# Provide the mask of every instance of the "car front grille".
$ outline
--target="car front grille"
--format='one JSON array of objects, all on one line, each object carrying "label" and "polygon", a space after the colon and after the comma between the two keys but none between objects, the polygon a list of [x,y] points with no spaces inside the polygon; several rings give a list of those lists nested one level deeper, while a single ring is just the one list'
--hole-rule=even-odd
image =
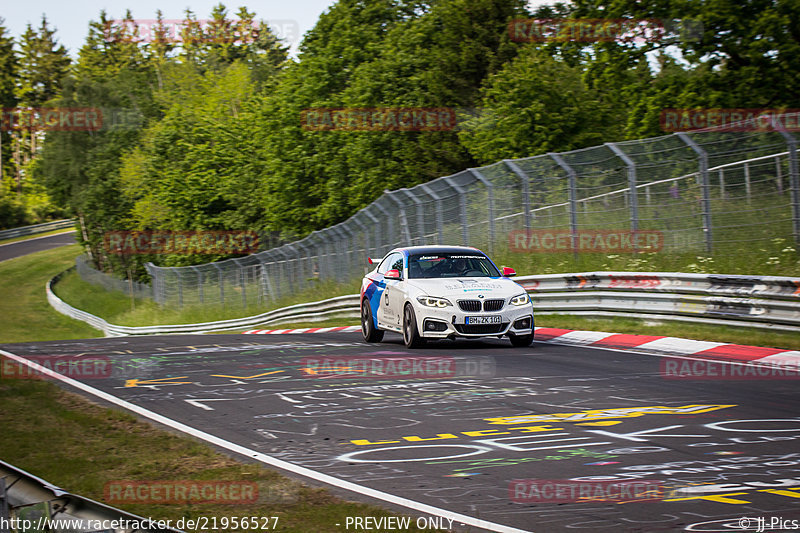
[{"label": "car front grille", "polygon": [[459,307],[462,311],[469,312],[479,312],[481,309],[481,300],[459,300],[458,303]]},{"label": "car front grille", "polygon": [[484,301],[483,310],[489,312],[498,311],[502,309],[505,303],[504,299],[492,299]]},{"label": "car front grille", "polygon": [[483,302],[480,300],[459,300],[458,305],[461,310],[465,312],[479,312],[482,310],[488,312],[493,312],[501,310],[504,306],[505,302],[503,299],[491,299]]}]

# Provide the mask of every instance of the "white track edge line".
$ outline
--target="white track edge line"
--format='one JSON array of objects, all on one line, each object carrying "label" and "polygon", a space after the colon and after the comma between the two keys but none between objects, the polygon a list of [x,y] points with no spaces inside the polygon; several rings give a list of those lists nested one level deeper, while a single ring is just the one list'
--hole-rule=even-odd
[{"label": "white track edge line", "polygon": [[411,509],[418,512],[448,518],[463,524],[501,533],[531,533],[529,531],[482,520],[411,500],[350,482],[269,456],[202,431],[121,399],[115,396],[55,372],[43,366],[28,360],[21,356],[0,349],[0,353],[37,371],[145,417],[167,426],[238,454],[246,456],[272,466],[298,474],[327,484]]}]

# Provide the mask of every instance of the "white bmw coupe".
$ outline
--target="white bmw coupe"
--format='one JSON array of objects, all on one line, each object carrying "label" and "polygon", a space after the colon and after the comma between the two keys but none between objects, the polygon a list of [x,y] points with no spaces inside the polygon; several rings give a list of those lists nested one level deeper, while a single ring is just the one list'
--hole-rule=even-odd
[{"label": "white bmw coupe", "polygon": [[428,339],[492,337],[508,336],[513,346],[528,346],[532,343],[534,322],[532,302],[524,288],[508,278],[516,274],[512,268],[503,268],[502,273],[483,252],[475,248],[451,246],[418,246],[393,249],[380,261],[369,260],[377,267],[363,278],[361,290],[361,321],[363,336],[367,343],[381,342],[385,331],[395,331],[403,334],[405,345],[409,348],[421,346]]}]

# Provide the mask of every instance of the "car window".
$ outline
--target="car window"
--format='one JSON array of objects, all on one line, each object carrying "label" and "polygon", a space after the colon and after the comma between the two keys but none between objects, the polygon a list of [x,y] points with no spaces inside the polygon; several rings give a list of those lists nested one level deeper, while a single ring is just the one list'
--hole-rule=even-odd
[{"label": "car window", "polygon": [[394,254],[397,256],[393,262],[392,263],[390,269],[394,269],[399,271],[402,276],[403,270],[403,258],[402,254]]},{"label": "car window", "polygon": [[426,278],[480,277],[499,277],[500,273],[487,257],[475,254],[453,253],[443,253],[441,254],[426,254],[414,255],[409,258],[409,278],[413,279]]},{"label": "car window", "polygon": [[[384,274],[390,269],[397,268],[402,274],[402,254],[398,253],[392,253],[385,258],[381,263],[378,268],[377,272],[380,274]],[[395,265],[399,262],[400,266],[398,269]]]}]

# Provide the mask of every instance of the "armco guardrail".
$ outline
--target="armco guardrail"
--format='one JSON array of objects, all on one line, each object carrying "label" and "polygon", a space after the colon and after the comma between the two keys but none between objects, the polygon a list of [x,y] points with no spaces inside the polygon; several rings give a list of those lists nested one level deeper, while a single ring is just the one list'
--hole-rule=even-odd
[{"label": "armco guardrail", "polygon": [[[0,507],[8,511],[8,516],[2,516],[7,521],[5,525],[0,525],[0,529],[5,530],[11,524],[11,531],[49,531],[55,533],[63,533],[79,531],[101,531],[119,533],[131,533],[156,531],[181,532],[177,529],[160,527],[165,525],[103,504],[68,492],[7,463],[0,461],[0,489]],[[0,516],[4,514],[0,508]]]},{"label": "armco guardrail", "polygon": [[65,229],[73,227],[75,223],[75,221],[71,219],[66,219],[39,224],[0,231],[0,240],[8,239],[38,234],[60,229]]},{"label": "armco guardrail", "polygon": [[136,327],[111,324],[101,318],[71,306],[59,298],[52,290],[52,285],[73,268],[73,267],[55,277],[46,284],[46,292],[48,301],[54,309],[63,314],[85,322],[96,329],[103,331],[107,337],[139,335],[194,333],[239,329],[290,320],[314,322],[336,317],[349,318],[353,316],[358,317],[359,296],[355,295],[338,297],[316,302],[291,306],[249,317],[204,323]]},{"label": "armco guardrail", "polygon": [[[532,296],[536,312],[540,314],[561,314],[623,316],[800,331],[800,278],[677,273],[587,272],[580,273],[523,276],[516,279]],[[69,306],[52,292],[51,285],[60,275],[47,283],[47,299],[58,312],[86,322],[110,336],[187,333],[237,329],[290,321],[318,321],[333,317],[354,318],[359,317],[359,295],[355,294],[306,304],[300,304],[245,318],[195,324],[136,327],[113,325],[100,318]]]}]

